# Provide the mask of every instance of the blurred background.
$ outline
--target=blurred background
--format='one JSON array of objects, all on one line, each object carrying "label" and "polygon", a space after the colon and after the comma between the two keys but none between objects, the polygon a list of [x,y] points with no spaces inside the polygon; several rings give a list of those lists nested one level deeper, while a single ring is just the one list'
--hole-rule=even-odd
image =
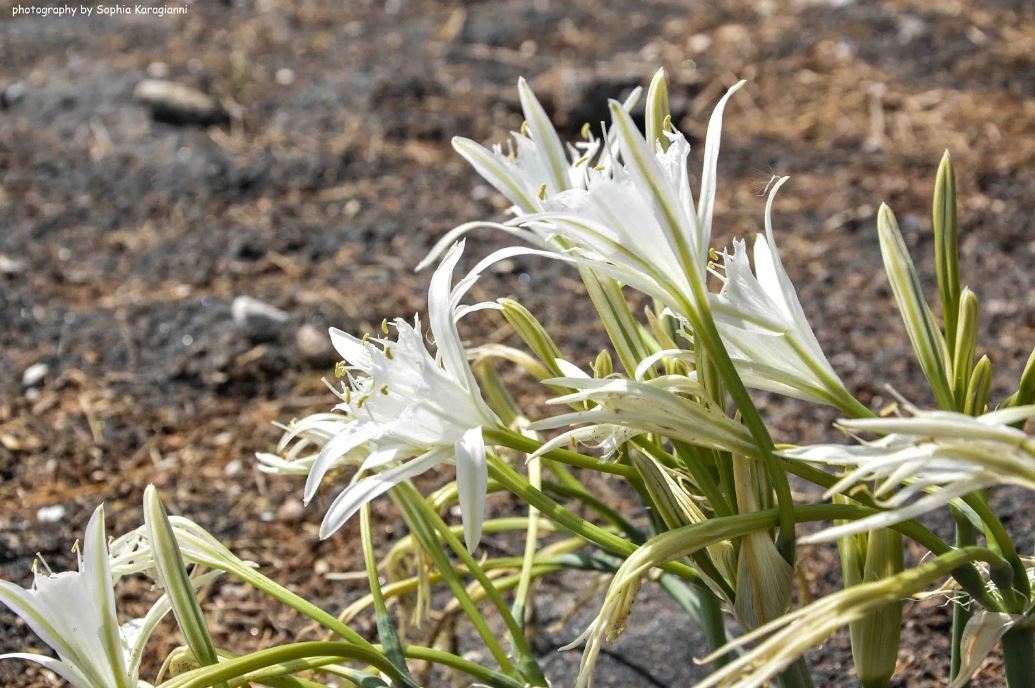
[{"label": "blurred background", "polygon": [[[717,243],[760,231],[765,187],[772,174],[792,176],[777,202],[776,231],[785,262],[831,361],[866,404],[883,405],[888,382],[909,396],[921,381],[883,276],[873,216],[882,200],[892,204],[927,285],[934,283],[929,218],[934,171],[944,149],[952,151],[959,175],[963,275],[983,300],[983,341],[999,372],[993,398],[1004,396],[1035,342],[1035,174],[1035,8],[1025,0],[748,1],[430,0],[197,0],[170,16],[12,16],[23,3],[0,0],[0,541],[0,577],[26,584],[37,552],[57,570],[74,561],[70,547],[96,504],[105,501],[113,533],[137,526],[142,488],[153,481],[175,511],[190,516],[282,582],[335,609],[363,593],[365,582],[340,578],[360,561],[354,524],[327,542],[316,541],[323,503],[303,510],[298,481],[265,478],[255,471],[253,453],[270,449],[280,434],[270,423],[328,408],[331,400],[319,380],[334,366],[325,328],[373,331],[384,316],[408,316],[424,306],[427,277],[412,270],[438,236],[463,221],[500,216],[505,204],[451,151],[451,135],[496,142],[522,122],[514,82],[524,74],[567,137],[605,118],[607,98],[623,96],[663,65],[669,72],[674,119],[696,146],[717,97],[739,77],[751,80],[728,107],[719,172]],[[584,366],[604,343],[575,272],[540,259],[520,258],[503,263],[478,286],[477,298],[517,297],[551,328],[571,359]],[[646,594],[625,637],[601,659],[600,686],[687,686],[685,667],[703,648],[683,618]],[[207,603],[218,643],[239,652],[305,634],[295,615],[268,611],[245,589],[226,580]],[[564,580],[543,592],[536,645],[557,685],[569,685],[579,654],[553,652],[577,633],[591,608],[567,614],[583,592]],[[947,670],[947,613],[909,615],[898,685],[937,686]],[[765,399],[781,440],[808,441],[823,436],[831,414]],[[814,654],[818,685],[855,686],[845,636]],[[801,563],[804,588],[818,594],[838,580],[829,553],[817,552]],[[41,645],[13,615],[0,610],[0,652]],[[42,671],[0,661],[4,686],[49,685]],[[476,343],[507,337],[501,319],[479,320]],[[1031,506],[1004,492],[1019,514],[1011,528],[1030,534]],[[468,259],[504,244],[487,233],[468,242]],[[129,584],[126,609],[140,613],[152,594]],[[377,523],[389,540],[398,520],[383,501]],[[628,497],[601,483],[600,492],[618,506]],[[178,642],[171,626],[158,645]]]}]

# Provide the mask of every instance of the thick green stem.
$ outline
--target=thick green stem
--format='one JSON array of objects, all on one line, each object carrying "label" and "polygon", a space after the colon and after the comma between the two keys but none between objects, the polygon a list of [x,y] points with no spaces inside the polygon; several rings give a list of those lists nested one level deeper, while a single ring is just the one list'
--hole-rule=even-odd
[{"label": "thick green stem", "polygon": [[714,366],[750,432],[758,448],[776,496],[776,504],[779,514],[779,531],[776,541],[777,547],[786,561],[793,565],[795,558],[795,536],[794,503],[786,473],[781,462],[774,453],[774,444],[767,428],[737,371],[722,340],[710,311],[707,307],[708,295],[704,285],[699,279],[691,280],[695,299],[702,307],[698,309],[686,303],[686,314],[691,322],[695,338],[707,351]]},{"label": "thick green stem", "polygon": [[1030,688],[1035,682],[1035,629],[1028,627],[1022,623],[1005,634],[1002,641],[1005,664],[1006,682],[1008,688]]},{"label": "thick green stem", "polygon": [[523,635],[523,628],[515,619],[510,608],[483,569],[442,519],[427,503],[416,489],[408,483],[403,483],[398,487],[407,494],[412,508],[416,510],[415,516],[422,519],[436,531],[479,583],[490,601],[496,609],[510,634],[512,645],[519,662],[519,669],[526,679],[538,686],[546,686],[547,682],[536,659]]},{"label": "thick green stem", "polygon": [[[553,521],[560,527],[593,543],[612,553],[626,558],[637,550],[636,545],[573,514],[530,485],[498,457],[490,456],[488,466],[490,477],[498,481],[514,494],[539,509],[542,514]],[[671,562],[662,568],[701,587],[705,585],[699,573],[689,566],[676,562]]]},{"label": "thick green stem", "polygon": [[[601,472],[619,475],[631,481],[639,480],[636,471],[628,465],[604,461],[600,459],[564,449],[555,449],[542,455],[543,457],[566,465],[590,469]],[[510,430],[485,428],[482,433],[486,442],[506,447],[525,453],[532,453],[539,449],[543,443]]]},{"label": "thick green stem", "polygon": [[516,673],[513,664],[468,593],[455,571],[454,567],[440,545],[431,525],[425,521],[422,514],[418,512],[408,491],[395,495],[396,490],[391,493],[403,514],[405,521],[435,565],[446,580],[457,601],[469,619],[488,650],[505,674]]},{"label": "thick green stem", "polygon": [[794,663],[779,676],[779,681],[781,688],[813,688],[813,682],[804,657],[798,657]]},{"label": "thick green stem", "polygon": [[[969,609],[966,605],[966,594],[958,591],[953,598],[953,612],[951,634],[951,648],[950,679],[955,679],[959,672],[962,660],[961,646],[963,631],[971,615]],[[972,524],[964,515],[953,509],[953,515],[956,522],[956,528],[955,543],[957,547],[976,545],[976,534]]]},{"label": "thick green stem", "polygon": [[[706,636],[709,648],[713,652],[724,646],[727,641],[727,636],[725,624],[725,617],[718,596],[713,593],[703,591],[698,594],[703,622],[702,627]],[[716,670],[726,664],[735,656],[731,653],[716,658],[713,663],[713,668]]]}]

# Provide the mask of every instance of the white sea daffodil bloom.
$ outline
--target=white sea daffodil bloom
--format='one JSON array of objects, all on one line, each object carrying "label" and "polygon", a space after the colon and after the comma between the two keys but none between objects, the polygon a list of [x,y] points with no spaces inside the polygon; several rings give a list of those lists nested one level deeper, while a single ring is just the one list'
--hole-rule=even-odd
[{"label": "white sea daffodil bloom", "polygon": [[744,426],[730,418],[706,398],[696,380],[685,376],[669,374],[645,382],[620,378],[600,379],[579,376],[548,379],[542,383],[555,387],[566,387],[577,391],[549,400],[550,405],[579,404],[588,401],[596,405],[587,410],[579,410],[539,420],[530,425],[530,429],[538,431],[576,426],[583,426],[565,432],[547,443],[532,455],[537,456],[572,441],[591,441],[604,442],[605,446],[618,445],[642,433],[655,433],[697,445],[752,455],[755,450],[750,435]]},{"label": "white sea daffodil bloom", "polygon": [[412,324],[400,319],[395,321],[396,339],[360,338],[331,329],[332,342],[346,363],[341,402],[334,409],[343,422],[333,422],[324,414],[312,422],[301,421],[312,432],[325,434],[320,452],[311,463],[304,492],[304,501],[309,504],[329,470],[353,451],[367,452],[354,479],[332,502],[321,525],[320,536],[326,538],[341,527],[363,505],[401,482],[455,458],[460,505],[467,547],[473,549],[479,542],[487,482],[487,468],[482,428],[500,426],[499,419],[482,398],[457,330],[456,320],[473,309],[490,305],[460,307],[460,301],[478,277],[475,271],[451,288],[452,273],[463,249],[462,241],[449,251],[431,279],[428,302],[430,329],[437,347],[437,356],[429,353],[417,317]]},{"label": "white sea daffodil bloom", "polygon": [[999,484],[1009,484],[1035,491],[1035,443],[1031,436],[1010,425],[1035,415],[1035,405],[1003,409],[975,417],[955,412],[919,410],[907,405],[910,416],[838,421],[838,425],[847,432],[880,434],[882,438],[853,446],[830,444],[801,447],[780,452],[785,457],[843,468],[848,471],[825,495],[843,494],[859,483],[876,483],[873,496],[889,509],[860,520],[829,528],[800,539],[802,543],[827,541],[899,523],[944,506],[953,500],[980,489]]},{"label": "white sea daffodil bloom", "polygon": [[679,313],[701,306],[694,295],[703,293],[716,192],[717,167],[723,115],[728,100],[745,82],[741,81],[728,90],[712,113],[707,130],[700,190],[695,205],[687,165],[690,148],[683,134],[667,131],[668,149],[653,141],[648,143],[631,118],[626,104],[610,101],[611,126],[608,135],[571,152],[583,154],[570,162],[556,131],[524,82],[519,87],[529,135],[519,134],[518,151],[528,151],[512,160],[500,152],[492,153],[465,138],[454,141],[455,147],[489,183],[502,192],[513,203],[517,218],[505,224],[471,223],[454,229],[438,242],[420,267],[436,259],[457,237],[478,226],[494,226],[527,241],[539,250],[593,270],[650,295]]},{"label": "white sea daffodil bloom", "polygon": [[32,587],[27,589],[0,579],[0,602],[20,617],[57,654],[57,658],[31,653],[12,653],[0,655],[0,659],[21,659],[35,662],[56,673],[76,688],[136,688],[150,685],[137,679],[142,646],[155,624],[144,624],[145,632],[141,632],[141,624],[132,622],[120,628],[115,608],[114,581],[106,540],[103,507],[97,507],[90,520],[79,552],[79,571],[35,573]]},{"label": "white sea daffodil bloom", "polygon": [[722,252],[716,274],[724,281],[720,292],[711,296],[712,310],[721,336],[745,383],[751,387],[806,400],[833,405],[847,412],[859,410],[859,404],[846,390],[843,383],[828,361],[805,315],[793,285],[785,270],[776,245],[772,222],[772,207],[776,193],[788,178],[784,176],[773,185],[766,203],[764,217],[765,234],[757,234],[753,247],[754,271],[750,265],[746,242],[733,241],[733,254]]},{"label": "white sea daffodil bloom", "polygon": [[682,133],[667,133],[670,142],[666,151],[657,142],[647,142],[628,113],[617,101],[610,102],[611,128],[617,139],[617,152],[604,148],[608,161],[600,170],[588,170],[584,188],[574,188],[546,199],[542,212],[525,218],[524,225],[546,239],[559,239],[564,256],[654,297],[680,314],[701,307],[696,297],[703,292],[716,189],[716,173],[723,114],[728,99],[744,82],[732,86],[716,107],[708,126],[700,191],[696,205],[690,187],[687,163],[690,147]]}]

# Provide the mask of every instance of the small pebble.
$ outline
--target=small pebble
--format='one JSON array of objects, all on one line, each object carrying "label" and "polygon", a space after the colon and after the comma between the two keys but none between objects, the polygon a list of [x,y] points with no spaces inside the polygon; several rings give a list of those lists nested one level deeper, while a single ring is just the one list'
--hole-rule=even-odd
[{"label": "small pebble", "polygon": [[250,338],[256,341],[267,341],[275,338],[279,326],[289,318],[289,314],[269,304],[249,296],[240,296],[235,298],[231,305],[231,313],[234,323],[246,332]]},{"label": "small pebble", "polygon": [[282,504],[277,511],[277,520],[284,523],[296,523],[302,520],[304,516],[304,507],[300,500],[295,499],[291,499]]},{"label": "small pebble", "polygon": [[25,269],[25,265],[24,261],[15,259],[5,254],[0,254],[0,274],[9,275],[16,275],[22,273]]},{"label": "small pebble", "polygon": [[327,331],[311,324],[305,324],[300,327],[296,334],[296,347],[301,358],[309,365],[315,368],[322,368],[334,365],[337,359]]},{"label": "small pebble", "polygon": [[33,387],[42,382],[49,372],[49,367],[46,363],[38,362],[28,367],[23,373],[22,382],[23,387],[29,388]]},{"label": "small pebble", "polygon": [[40,508],[37,512],[37,521],[41,523],[54,523],[63,519],[66,514],[66,510],[64,506],[60,505],[54,505]]},{"label": "small pebble", "polygon": [[174,82],[160,79],[145,79],[139,83],[134,92],[134,98],[148,107],[154,119],[168,123],[182,125],[204,125],[224,123],[227,119],[227,114],[215,99],[194,88]]}]

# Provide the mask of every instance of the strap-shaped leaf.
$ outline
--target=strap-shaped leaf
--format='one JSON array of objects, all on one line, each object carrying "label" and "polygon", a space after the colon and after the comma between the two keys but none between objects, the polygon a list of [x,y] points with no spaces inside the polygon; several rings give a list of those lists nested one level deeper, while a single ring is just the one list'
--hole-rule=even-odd
[{"label": "strap-shaped leaf", "polygon": [[[157,581],[166,591],[178,626],[195,657],[202,666],[215,665],[218,661],[214,644],[207,628],[202,610],[190,581],[178,543],[164,506],[154,486],[150,485],[145,489],[144,502],[144,521],[152,547],[157,575]],[[226,687],[225,682],[217,685]]]},{"label": "strap-shaped leaf", "polygon": [[924,299],[915,267],[903,240],[898,224],[890,208],[883,203],[878,213],[878,233],[885,269],[900,312],[915,353],[940,407],[946,410],[953,410],[955,406],[948,375],[948,355],[943,335],[936,325],[929,307]]},{"label": "strap-shaped leaf", "polygon": [[957,334],[957,313],[959,309],[960,293],[960,284],[958,260],[958,238],[955,172],[947,150],[941,161],[937,174],[934,194],[932,215],[934,234],[937,278],[945,322],[945,330],[949,351],[954,352],[956,348]]}]

